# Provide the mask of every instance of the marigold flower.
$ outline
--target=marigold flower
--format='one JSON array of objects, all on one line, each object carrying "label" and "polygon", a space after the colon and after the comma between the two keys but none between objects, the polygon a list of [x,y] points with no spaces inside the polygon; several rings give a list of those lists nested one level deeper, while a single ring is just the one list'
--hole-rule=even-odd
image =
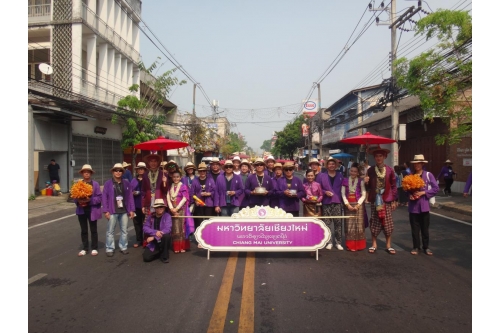
[{"label": "marigold flower", "polygon": [[404,177],[402,182],[402,186],[405,191],[415,191],[419,190],[425,186],[425,183],[422,178],[418,175],[409,175]]},{"label": "marigold flower", "polygon": [[93,189],[92,185],[88,184],[82,180],[80,180],[71,187],[70,193],[71,197],[77,199],[84,199],[88,198],[92,195],[93,191]]}]

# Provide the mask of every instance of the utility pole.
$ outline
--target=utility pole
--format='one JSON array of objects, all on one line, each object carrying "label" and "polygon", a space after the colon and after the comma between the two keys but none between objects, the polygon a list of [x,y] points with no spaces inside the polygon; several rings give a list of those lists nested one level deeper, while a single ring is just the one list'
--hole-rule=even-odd
[{"label": "utility pole", "polygon": [[319,130],[318,128],[319,136],[319,144],[318,159],[319,161],[322,157],[322,141],[323,121],[323,113],[321,105],[321,96],[320,83],[317,83],[318,95],[319,118]]},{"label": "utility pole", "polygon": [[196,88],[197,84],[195,83],[194,82],[193,91],[193,104],[192,113],[194,117],[196,117],[195,106],[195,98]]},{"label": "utility pole", "polygon": [[[398,145],[399,135],[399,111],[397,110],[396,89],[395,79],[394,75],[395,71],[395,65],[397,49],[397,29],[419,11],[421,10],[421,1],[418,1],[418,6],[417,10],[413,5],[404,13],[397,18],[396,17],[396,0],[391,0],[391,7],[389,15],[390,19],[389,22],[381,23],[377,16],[376,21],[377,25],[389,25],[389,29],[391,29],[391,55],[390,59],[391,63],[390,99],[391,104],[390,108],[391,112],[391,121],[392,125],[391,132],[391,138],[397,141],[391,144],[391,154],[389,155],[388,164],[392,166],[399,165],[399,150]],[[373,8],[372,2],[369,5],[370,11],[382,11],[386,10],[383,1],[379,8]]]}]

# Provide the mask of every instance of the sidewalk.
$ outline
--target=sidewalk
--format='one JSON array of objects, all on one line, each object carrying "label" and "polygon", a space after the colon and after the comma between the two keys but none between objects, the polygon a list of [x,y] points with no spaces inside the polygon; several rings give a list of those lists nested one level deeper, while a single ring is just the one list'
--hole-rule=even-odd
[{"label": "sidewalk", "polygon": [[66,209],[75,209],[76,207],[73,202],[67,202],[68,198],[68,193],[57,196],[37,196],[35,200],[28,201],[28,219],[35,217],[42,216],[51,213]]},{"label": "sidewalk", "polygon": [[462,193],[452,193],[453,196],[445,197],[441,191],[436,197],[436,203],[434,206],[435,208],[440,209],[451,211],[459,213],[466,215],[472,216],[472,197],[469,196],[466,198],[463,197]]}]

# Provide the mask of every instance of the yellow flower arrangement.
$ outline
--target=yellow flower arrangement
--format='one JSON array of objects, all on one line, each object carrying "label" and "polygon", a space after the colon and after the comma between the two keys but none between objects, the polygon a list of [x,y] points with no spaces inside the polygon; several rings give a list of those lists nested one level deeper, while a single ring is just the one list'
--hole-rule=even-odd
[{"label": "yellow flower arrangement", "polygon": [[82,180],[80,180],[71,187],[70,193],[71,197],[75,199],[84,199],[88,198],[92,195],[93,189],[92,185],[88,184]]},{"label": "yellow flower arrangement", "polygon": [[408,175],[403,178],[402,184],[403,190],[408,191],[415,191],[419,190],[426,185],[422,178],[418,175]]}]

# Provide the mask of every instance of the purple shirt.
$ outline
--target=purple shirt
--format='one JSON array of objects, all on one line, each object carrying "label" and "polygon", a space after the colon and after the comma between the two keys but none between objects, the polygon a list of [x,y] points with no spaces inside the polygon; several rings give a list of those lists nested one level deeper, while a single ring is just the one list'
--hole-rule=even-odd
[{"label": "purple shirt", "polygon": [[193,196],[192,187],[192,182],[197,178],[195,175],[193,179],[191,179],[187,176],[185,176],[181,178],[181,182],[188,187],[191,200],[192,203],[192,194]]},{"label": "purple shirt", "polygon": [[316,196],[318,197],[317,202],[322,202],[323,198],[323,191],[320,184],[314,181],[311,183],[307,182],[303,184],[305,194],[303,198],[300,199],[305,202],[307,196]]},{"label": "purple shirt", "polygon": [[278,179],[277,184],[276,192],[279,198],[279,208],[280,208],[287,212],[299,211],[300,207],[299,201],[306,195],[304,187],[302,182],[297,176],[293,176],[291,180],[291,185],[290,190],[297,190],[297,197],[288,197],[283,193],[288,189],[286,177],[282,177]]},{"label": "purple shirt", "polygon": [[140,192],[137,196],[133,193],[134,203],[136,209],[142,209],[142,199],[144,195],[144,193],[142,190],[142,182],[138,182],[140,181],[136,178],[133,178],[130,184],[133,192],[139,191]]},{"label": "purple shirt", "polygon": [[[247,196],[244,190],[239,199],[240,199],[240,207],[244,207],[242,208],[249,206],[249,196]],[[240,175],[241,179],[242,178],[243,183],[243,187],[245,190],[248,178],[249,177],[251,173],[247,173],[245,179],[242,175],[242,172]]]},{"label": "purple shirt", "polygon": [[[111,214],[115,214],[115,201],[116,199],[114,194],[113,179],[109,179],[111,180],[106,181],[103,189],[102,202],[102,210],[104,213],[108,212]],[[132,193],[132,188],[128,180],[122,179],[124,193],[123,194],[123,199],[124,207],[128,214],[135,211],[135,206]]]},{"label": "purple shirt", "polygon": [[[409,213],[414,213],[416,214],[430,211],[429,199],[435,196],[439,192],[439,187],[433,175],[429,172],[423,171],[421,178],[425,181],[425,186],[419,190],[421,191],[425,191],[425,195],[420,197],[416,200],[409,200],[408,209]],[[431,187],[429,190],[429,184]]]},{"label": "purple shirt", "polygon": [[[144,224],[143,230],[146,237],[154,236],[157,241],[162,238],[155,235],[157,230],[154,229],[155,211],[147,216],[146,220]],[[160,222],[159,230],[166,234],[170,233],[172,228],[172,220],[169,214],[165,212],[162,216]],[[152,251],[154,251],[155,247],[153,242],[151,242],[146,245]]]},{"label": "purple shirt", "polygon": [[[205,180],[205,190],[202,191],[201,185],[199,177],[197,177],[193,180],[191,188],[191,195],[195,195],[200,199],[205,202],[206,206],[210,207],[214,207],[215,189],[215,183],[213,179],[207,177]],[[206,197],[201,196],[201,192],[206,192],[212,194],[209,196],[204,196]]]},{"label": "purple shirt", "polygon": [[472,181],[472,172],[471,172],[468,177],[467,179],[463,193],[468,193],[470,190],[470,195],[472,195],[472,191],[469,189],[471,189]]},{"label": "purple shirt", "polygon": [[[226,197],[227,187],[225,174],[218,177],[216,184],[214,206],[219,207],[223,207],[227,206]],[[231,181],[230,187],[229,191],[235,191],[235,195],[230,197],[230,203],[231,205],[239,207],[240,203],[240,195],[244,192],[243,183],[241,177],[238,175],[233,174],[233,177]]]},{"label": "purple shirt", "polygon": [[[333,204],[334,203],[338,204],[343,203],[341,193],[342,186],[343,180],[343,175],[337,170],[334,178],[333,187],[328,173],[323,173],[319,174],[316,181],[320,184],[323,192],[323,199],[322,201],[323,205]],[[333,193],[332,197],[327,196],[324,192],[329,191]]]},{"label": "purple shirt", "polygon": [[271,177],[264,174],[262,182],[262,187],[265,187],[268,192],[267,195],[252,195],[250,194],[255,188],[259,186],[258,179],[256,174],[251,174],[253,175],[249,175],[247,181],[245,185],[245,192],[249,200],[249,206],[252,207],[257,206],[255,205],[264,206],[269,205],[269,200],[274,193],[273,183]]},{"label": "purple shirt", "polygon": [[[99,220],[102,216],[101,208],[102,194],[99,185],[97,181],[92,180],[93,191],[88,204],[90,207],[90,217],[91,221]],[[85,215],[84,208],[78,205],[78,200],[74,198],[74,201],[77,206],[76,211],[76,215]]]}]

